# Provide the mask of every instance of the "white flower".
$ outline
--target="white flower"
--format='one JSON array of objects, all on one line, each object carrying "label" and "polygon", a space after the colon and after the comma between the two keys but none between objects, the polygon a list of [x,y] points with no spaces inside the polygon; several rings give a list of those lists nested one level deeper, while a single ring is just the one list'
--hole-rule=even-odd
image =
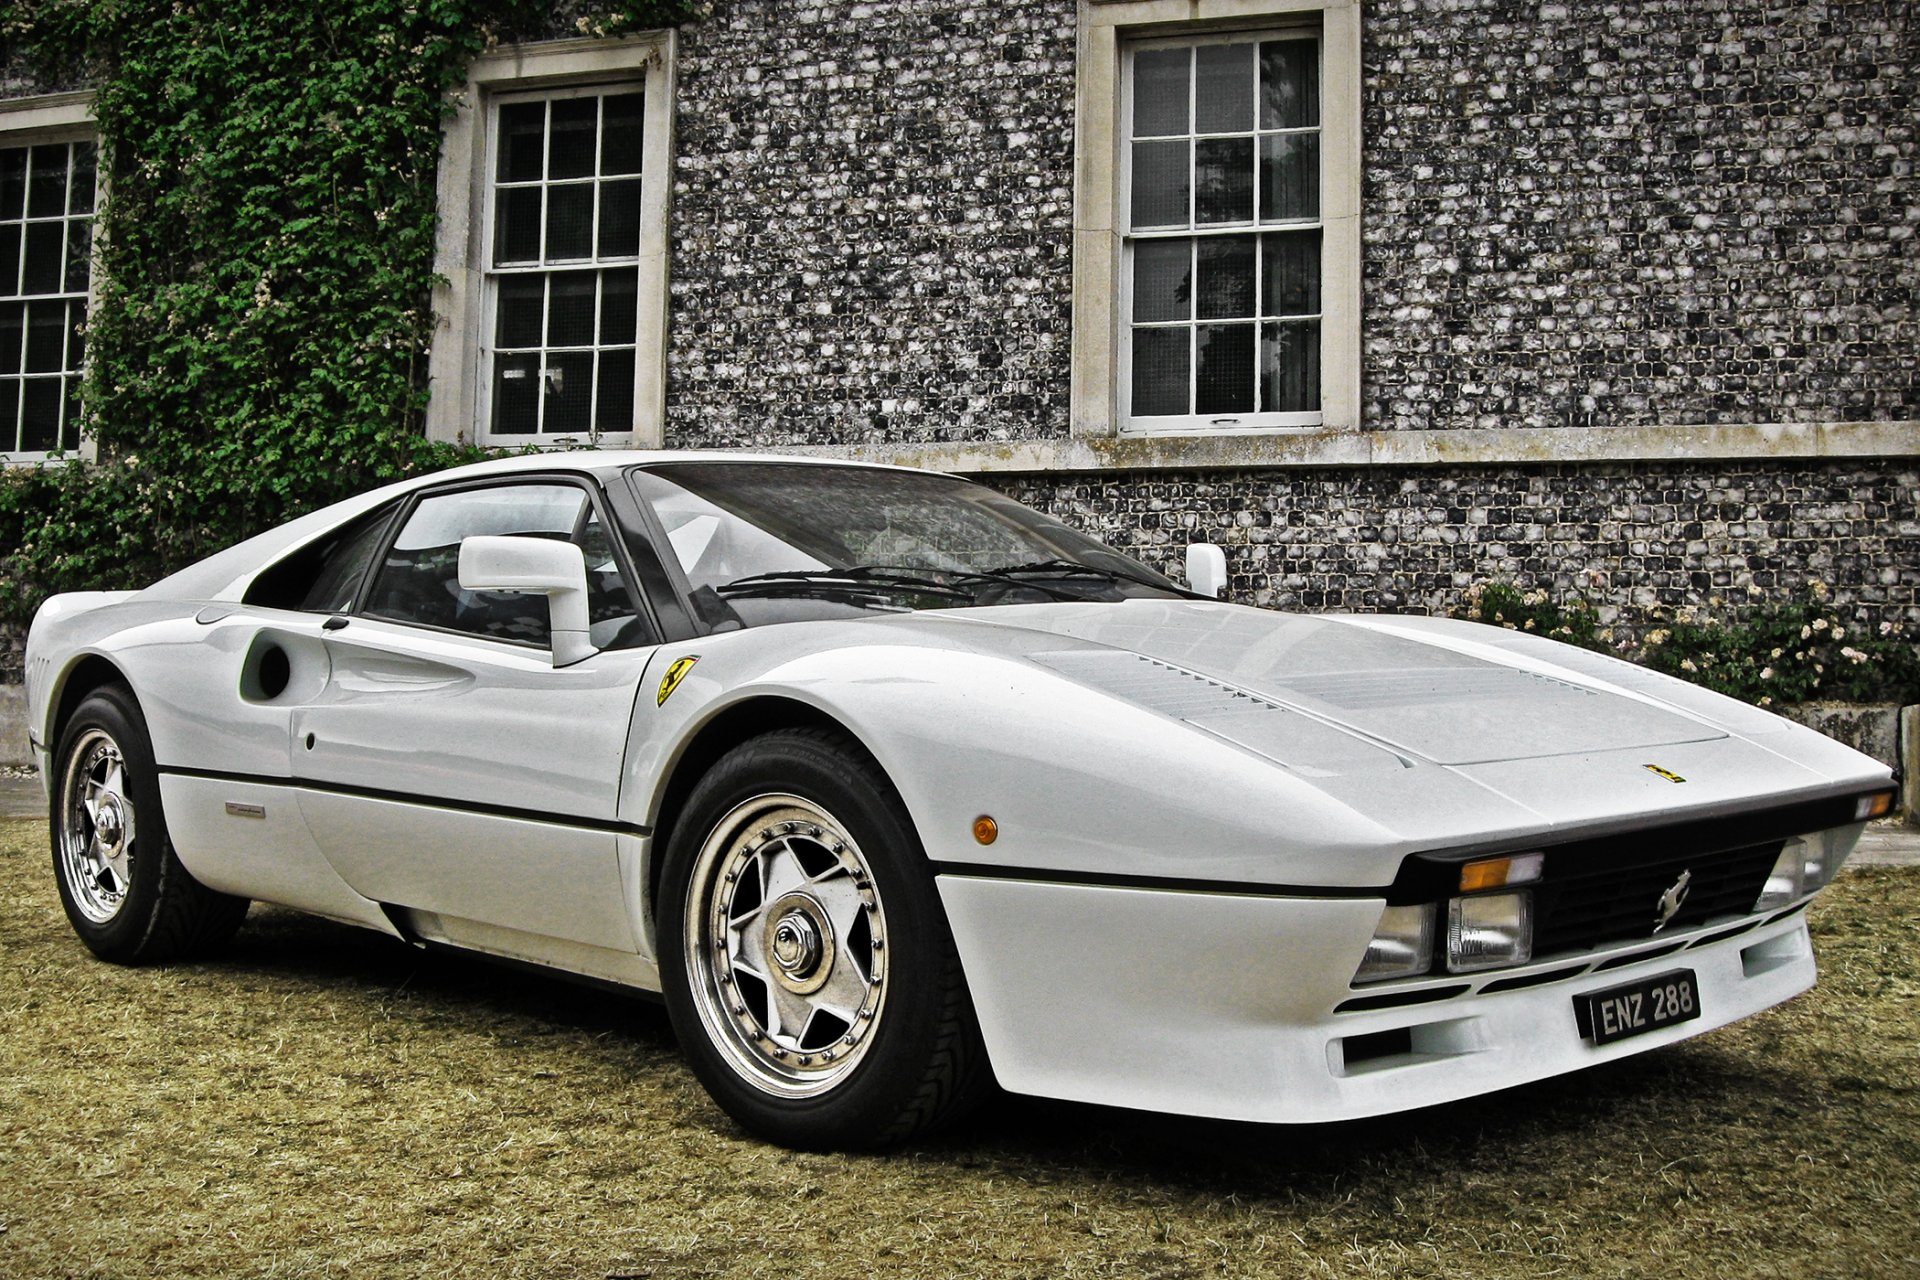
[{"label": "white flower", "polygon": [[1812,628],[1803,625],[1801,633],[1801,638],[1806,639],[1810,638],[1812,634]]},{"label": "white flower", "polygon": [[1821,618],[1815,620],[1812,625],[1812,630],[1819,631],[1827,629],[1828,623],[1826,619]]},{"label": "white flower", "polygon": [[1883,637],[1889,635],[1893,630],[1893,623],[1890,621],[1882,621],[1879,626],[1878,632]]},{"label": "white flower", "polygon": [[1868,659],[1868,655],[1849,646],[1844,646],[1841,650],[1842,655],[1855,665],[1865,663]]},{"label": "white flower", "polygon": [[1759,673],[1761,679],[1766,680],[1772,679],[1774,675],[1774,669],[1770,666],[1761,669],[1763,670]]},{"label": "white flower", "polygon": [[1690,673],[1697,672],[1698,668],[1692,659],[1684,659],[1681,664],[1682,669]]},{"label": "white flower", "polygon": [[1777,647],[1772,649],[1769,656],[1773,659],[1778,659],[1782,656],[1783,650]]}]

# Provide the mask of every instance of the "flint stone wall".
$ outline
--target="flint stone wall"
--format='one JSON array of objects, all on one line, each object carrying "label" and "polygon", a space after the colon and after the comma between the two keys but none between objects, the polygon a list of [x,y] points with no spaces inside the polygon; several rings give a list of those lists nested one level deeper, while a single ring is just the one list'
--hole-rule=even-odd
[{"label": "flint stone wall", "polygon": [[[1915,14],[1904,0],[1620,0],[1586,5],[1493,0],[1385,0],[1363,9],[1363,422],[1372,429],[1920,420],[1920,253],[1913,167],[1920,155]],[[836,0],[730,0],[682,32],[674,222],[669,431],[674,445],[786,445],[1058,438],[1068,433],[1075,9],[1071,0],[852,3]]]}]

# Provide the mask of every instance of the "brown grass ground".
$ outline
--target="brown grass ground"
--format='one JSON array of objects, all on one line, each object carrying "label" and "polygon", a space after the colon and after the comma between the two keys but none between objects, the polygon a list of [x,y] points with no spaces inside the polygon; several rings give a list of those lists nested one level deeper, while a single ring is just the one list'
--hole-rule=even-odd
[{"label": "brown grass ground", "polygon": [[44,823],[0,821],[0,1274],[9,1277],[332,1276],[785,1277],[1640,1276],[1920,1276],[1920,871],[1876,868],[1848,872],[1811,915],[1824,973],[1815,993],[1733,1029],[1576,1077],[1383,1121],[1300,1129],[1207,1124],[1008,1098],[940,1140],[884,1158],[792,1154],[742,1137],[691,1080],[657,1007],[461,959],[424,955],[378,936],[260,907],[220,963],[131,971],[93,962],[69,933],[52,889]]}]

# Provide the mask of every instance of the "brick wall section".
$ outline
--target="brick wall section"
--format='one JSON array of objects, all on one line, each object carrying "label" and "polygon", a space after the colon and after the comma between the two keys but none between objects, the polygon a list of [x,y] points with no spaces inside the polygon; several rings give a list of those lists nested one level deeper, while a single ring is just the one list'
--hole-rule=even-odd
[{"label": "brick wall section", "polygon": [[669,430],[672,445],[781,445],[850,442],[987,440],[1063,434],[1067,431],[1075,18],[1073,4],[922,0],[909,4],[829,0],[734,0],[682,32],[673,222]]},{"label": "brick wall section", "polygon": [[1920,156],[1920,19],[1909,0],[1617,0],[1536,4],[1531,0],[1395,0],[1367,5],[1364,22],[1365,425],[1375,429],[1920,419],[1919,220],[1913,173]]},{"label": "brick wall section", "polygon": [[1498,578],[1583,594],[1632,624],[1652,607],[1705,606],[1717,617],[1754,603],[1787,598],[1821,582],[1864,620],[1920,624],[1920,467],[1870,463],[1821,465],[1794,472],[1752,467],[1709,476],[1675,465],[1548,466],[1483,469],[1262,472],[1022,478],[1002,486],[1020,500],[1045,509],[1178,576],[1187,542],[1204,539],[1225,547],[1236,598],[1279,608],[1444,613],[1477,581]]}]

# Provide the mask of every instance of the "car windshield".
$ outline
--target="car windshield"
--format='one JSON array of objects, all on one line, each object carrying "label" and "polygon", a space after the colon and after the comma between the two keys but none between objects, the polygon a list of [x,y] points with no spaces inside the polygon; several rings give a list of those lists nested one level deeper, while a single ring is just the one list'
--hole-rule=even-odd
[{"label": "car windshield", "polygon": [[652,510],[692,591],[693,602],[709,626],[724,628],[865,612],[1070,600],[1101,600],[1184,595],[1170,580],[1076,531],[984,487],[935,473],[794,463],[687,462],[655,464],[630,473],[634,491]]}]

